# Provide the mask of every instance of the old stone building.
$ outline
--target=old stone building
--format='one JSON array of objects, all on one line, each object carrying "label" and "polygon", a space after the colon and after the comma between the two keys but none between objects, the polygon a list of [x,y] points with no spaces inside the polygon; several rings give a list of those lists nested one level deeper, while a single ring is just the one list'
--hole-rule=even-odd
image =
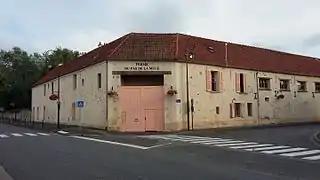
[{"label": "old stone building", "polygon": [[[35,121],[43,121],[47,123],[57,123],[58,115],[58,102],[60,102],[59,122],[66,124],[87,126],[110,130],[121,131],[174,131],[184,129],[214,128],[234,126],[263,125],[261,124],[316,121],[320,120],[320,95],[320,63],[318,59],[260,48],[213,40],[181,34],[164,34],[130,33],[111,42],[101,46],[63,65],[52,70],[34,84],[32,91],[32,116]],[[50,100],[53,94],[59,95],[59,99]],[[84,107],[77,107],[78,103],[84,101]]]}]

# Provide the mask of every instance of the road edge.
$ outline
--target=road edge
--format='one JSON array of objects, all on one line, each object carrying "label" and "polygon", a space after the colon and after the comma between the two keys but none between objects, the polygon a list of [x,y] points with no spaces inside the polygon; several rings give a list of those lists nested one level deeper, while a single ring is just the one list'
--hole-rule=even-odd
[{"label": "road edge", "polygon": [[0,179],[3,180],[13,180],[13,179],[8,173],[1,165],[0,168]]}]

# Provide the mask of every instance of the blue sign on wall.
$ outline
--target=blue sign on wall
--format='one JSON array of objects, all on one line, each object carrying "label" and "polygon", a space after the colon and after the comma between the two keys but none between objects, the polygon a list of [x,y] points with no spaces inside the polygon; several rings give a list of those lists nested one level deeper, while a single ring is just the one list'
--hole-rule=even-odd
[{"label": "blue sign on wall", "polygon": [[79,109],[80,108],[84,107],[84,101],[83,100],[80,100],[76,101],[76,105]]}]

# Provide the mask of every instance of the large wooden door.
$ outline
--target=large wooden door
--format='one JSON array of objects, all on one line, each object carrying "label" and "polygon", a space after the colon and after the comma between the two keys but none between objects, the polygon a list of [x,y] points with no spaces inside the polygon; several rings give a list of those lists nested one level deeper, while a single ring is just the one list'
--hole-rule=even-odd
[{"label": "large wooden door", "polygon": [[162,86],[145,86],[143,88],[141,97],[142,99],[144,111],[145,121],[145,131],[163,131],[164,129],[164,91]]},{"label": "large wooden door", "polygon": [[140,132],[144,131],[145,127],[145,120],[144,116],[141,116],[141,101],[140,103],[141,95],[141,88],[139,87],[122,87],[120,93],[120,105],[122,110],[121,115],[121,131],[132,132]]},{"label": "large wooden door", "polygon": [[157,131],[163,131],[164,127],[164,94],[162,86],[130,86],[126,87],[121,87],[120,94],[120,105],[122,110],[121,115],[121,131],[134,132]]}]

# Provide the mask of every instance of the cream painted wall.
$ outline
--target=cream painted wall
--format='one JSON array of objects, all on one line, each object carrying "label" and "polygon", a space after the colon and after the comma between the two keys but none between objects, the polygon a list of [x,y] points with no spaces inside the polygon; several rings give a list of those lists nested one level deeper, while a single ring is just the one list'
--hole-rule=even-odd
[{"label": "cream painted wall", "polygon": [[[315,121],[320,119],[318,111],[320,101],[320,97],[315,94],[315,98],[312,97],[312,92],[315,92],[314,81],[320,81],[320,78],[311,77],[295,76],[282,74],[259,72],[235,69],[198,65],[191,64],[190,67],[190,95],[194,100],[195,104],[194,123],[194,128],[211,128],[231,126],[238,126],[263,124],[292,122]],[[206,92],[206,70],[218,71],[222,72],[223,89],[222,92]],[[253,107],[253,117],[248,117],[247,113],[247,109],[245,106],[245,114],[244,118],[230,118],[230,105],[232,102],[247,103],[252,103]],[[235,91],[236,77],[235,73],[244,73],[247,77],[247,93],[240,94]],[[285,97],[279,100],[275,98],[275,90],[280,90],[280,85],[279,78],[286,79],[290,79],[291,92],[282,92]],[[271,78],[271,90],[261,90],[257,91],[257,85],[256,76],[261,77],[266,77]],[[297,96],[294,98],[294,93],[297,89],[296,80],[307,81],[308,83],[308,92],[296,92]],[[255,93],[258,93],[260,105],[258,114],[258,101],[255,97]],[[216,114],[216,106],[220,107],[220,114]],[[266,97],[269,97],[269,102],[264,101]],[[257,117],[259,113],[260,118]]]},{"label": "cream painted wall", "polygon": [[[314,90],[314,81],[320,81],[320,78],[298,76],[243,70],[201,65],[189,64],[189,76],[190,98],[194,99],[195,108],[194,117],[194,129],[252,125],[276,123],[311,121],[315,121],[320,119],[320,112],[317,110],[320,106],[320,98],[319,94],[315,94],[315,98],[311,97]],[[117,93],[121,85],[121,75],[112,73],[115,71],[136,71],[124,68],[135,66],[136,61],[109,61],[92,66],[65,76],[61,77],[61,123],[79,125],[79,110],[76,111],[76,120],[72,120],[72,115],[71,110],[73,102],[78,99],[82,99],[87,103],[81,112],[82,125],[100,128],[104,129],[107,125],[109,130],[119,130],[122,121],[121,114],[121,110],[119,105],[121,94],[118,98],[108,97],[106,93],[112,86]],[[187,129],[186,100],[186,67],[184,63],[162,62],[148,62],[149,66],[158,67],[160,69],[154,71],[169,71],[172,73],[164,75],[164,94],[169,90],[171,86],[178,91],[177,95],[171,96],[165,95],[165,131],[171,131]],[[57,103],[48,99],[51,92],[51,81],[46,83],[46,96],[44,96],[43,84],[32,89],[32,107],[37,111],[38,106],[40,110],[38,119],[36,111],[34,113],[36,121],[43,121],[43,106],[46,106],[46,113],[45,122],[56,123]],[[214,93],[206,91],[206,70],[222,71],[222,77],[223,87],[221,92]],[[243,118],[230,118],[230,102],[248,103],[252,103],[253,107],[253,117],[247,117],[246,106]],[[246,93],[240,94],[235,91],[235,73],[242,73],[246,74],[247,89]],[[290,92],[282,92],[286,98],[278,100],[275,97],[275,90],[280,90],[279,78],[290,79]],[[257,91],[257,85],[256,76],[271,78],[271,91],[261,90]],[[308,81],[308,92],[296,92],[296,97],[293,97],[297,87],[295,82],[298,80]],[[77,90],[73,90],[73,74],[78,74],[78,86]],[[97,73],[102,73],[102,88],[98,90],[97,79]],[[54,90],[57,91],[57,80],[54,80]],[[220,113],[216,114],[216,107],[219,107]],[[81,83],[82,78],[84,78],[84,87]],[[266,97],[269,97],[269,102],[264,101]],[[175,101],[180,98],[181,104]],[[258,98],[260,103],[258,113]]]},{"label": "cream painted wall", "polygon": [[[107,125],[106,88],[107,72],[106,74],[107,67],[107,63],[103,62],[67,75],[60,77],[61,110],[60,121],[62,124],[79,125],[81,120],[81,125],[93,127],[100,128],[104,129]],[[35,119],[35,121],[43,121],[43,112],[44,106],[46,107],[45,118],[45,122],[50,123],[57,123],[57,105],[56,101],[50,101],[49,97],[51,94],[51,83],[54,82],[54,92],[57,93],[58,87],[58,82],[56,78],[55,80],[45,83],[46,89],[46,95],[44,95],[44,84],[36,86],[32,90],[32,106],[37,111],[38,106],[40,110],[40,118],[35,117]],[[72,119],[72,103],[79,99],[85,100],[85,107],[80,110],[79,108],[76,108],[76,113],[75,120]],[[77,87],[75,90],[73,87],[73,75],[77,73]],[[98,73],[102,74],[101,89],[98,88]],[[84,83],[82,86],[82,79],[84,79]],[[37,112],[35,112],[35,116],[36,116]]]}]

